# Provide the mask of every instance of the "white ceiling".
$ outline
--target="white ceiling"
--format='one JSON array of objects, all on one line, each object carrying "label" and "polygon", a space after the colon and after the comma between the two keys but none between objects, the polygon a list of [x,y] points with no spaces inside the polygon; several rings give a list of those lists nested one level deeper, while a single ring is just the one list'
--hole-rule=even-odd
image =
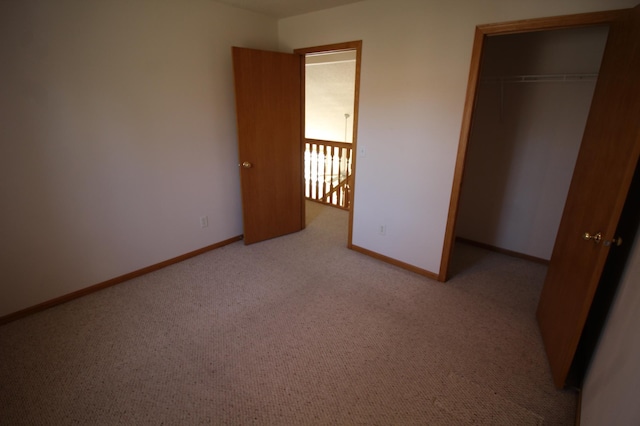
[{"label": "white ceiling", "polygon": [[364,0],[217,0],[218,2],[227,4],[236,7],[264,14],[277,18],[283,18],[312,12],[339,6],[358,2]]}]

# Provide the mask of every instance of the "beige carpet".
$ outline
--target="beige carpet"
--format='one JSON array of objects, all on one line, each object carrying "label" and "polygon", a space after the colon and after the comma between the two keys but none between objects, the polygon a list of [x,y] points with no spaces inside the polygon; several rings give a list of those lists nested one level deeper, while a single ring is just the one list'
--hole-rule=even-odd
[{"label": "beige carpet", "polygon": [[308,228],[303,232],[250,246],[237,243],[0,327],[0,425],[135,425],[246,424],[267,425],[456,425],[479,424],[504,425],[574,424],[576,394],[553,388],[534,314],[546,267],[467,246],[456,247],[454,278],[444,285],[346,249],[347,212],[310,203],[308,207]]}]

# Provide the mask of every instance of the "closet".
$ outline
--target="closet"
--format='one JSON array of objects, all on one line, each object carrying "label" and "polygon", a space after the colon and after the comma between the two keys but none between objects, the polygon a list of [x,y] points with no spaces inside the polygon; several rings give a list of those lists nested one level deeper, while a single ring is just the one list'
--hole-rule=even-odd
[{"label": "closet", "polygon": [[592,98],[608,32],[608,26],[593,26],[580,28],[488,37],[485,42],[476,102],[457,219],[456,237],[461,240],[543,261],[550,259]]}]

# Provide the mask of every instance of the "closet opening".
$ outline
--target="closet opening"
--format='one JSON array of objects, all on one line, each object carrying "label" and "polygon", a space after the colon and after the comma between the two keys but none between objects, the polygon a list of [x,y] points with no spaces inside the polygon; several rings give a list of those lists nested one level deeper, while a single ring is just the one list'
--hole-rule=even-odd
[{"label": "closet opening", "polygon": [[[454,239],[463,184],[463,173],[471,161],[472,137],[478,124],[476,103],[480,103],[481,81],[487,74],[483,73],[488,67],[481,59],[488,55],[490,39],[504,35],[543,31],[588,28],[604,25],[608,29],[597,78],[577,155],[572,167],[566,162],[561,163],[571,176],[558,227],[553,229],[542,228],[538,233],[548,234],[554,242],[536,313],[555,386],[562,389],[567,384],[568,373],[577,356],[578,342],[584,335],[584,326],[594,302],[593,297],[601,282],[603,269],[613,245],[617,240],[616,231],[637,163],[640,143],[637,138],[637,116],[640,106],[637,76],[640,71],[640,62],[628,58],[639,59],[640,44],[627,42],[638,39],[640,25],[640,6],[636,8],[478,26],[476,30],[466,102],[441,266],[439,279],[446,280]],[[509,163],[509,172],[521,173],[521,169],[536,165],[532,172],[508,179],[499,198],[483,200],[488,205],[500,205],[511,187],[529,179],[531,173],[549,170],[559,155],[539,155],[536,145],[512,150],[520,153],[521,162]],[[537,195],[535,186],[524,186],[515,191],[516,199],[523,193],[525,202],[516,206],[511,217],[517,221],[524,215],[526,225],[532,226],[550,214],[537,217],[537,211],[542,205],[541,201],[532,202]],[[572,70],[562,73],[536,74],[536,81],[553,80],[582,84],[590,72]],[[573,66],[581,62],[572,56],[575,50],[571,49],[558,49],[555,55],[532,55],[535,64],[565,60]],[[563,120],[578,110],[563,104],[565,96],[557,96],[558,87],[551,94],[554,100],[542,112],[556,111]],[[501,114],[522,113],[532,108],[529,104],[506,105],[507,95],[500,95]],[[539,131],[538,125],[526,124],[506,133],[525,138]],[[560,178],[548,179],[544,175],[550,186],[561,186]],[[528,79],[527,74],[507,79],[525,83]],[[535,242],[536,232],[529,232],[527,238]],[[546,138],[556,135],[557,129],[544,134]],[[500,218],[507,216],[503,210],[497,208]],[[542,97],[534,92],[534,100]],[[465,186],[470,178],[464,177]]]},{"label": "closet opening", "polygon": [[462,184],[456,227],[456,242],[470,244],[544,263],[550,259],[586,123],[607,38],[608,25],[491,36],[485,39]]}]

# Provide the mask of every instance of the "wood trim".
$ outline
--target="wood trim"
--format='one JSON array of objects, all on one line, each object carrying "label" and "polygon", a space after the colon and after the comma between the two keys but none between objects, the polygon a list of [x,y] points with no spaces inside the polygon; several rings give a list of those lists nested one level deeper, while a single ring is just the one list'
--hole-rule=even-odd
[{"label": "wood trim", "polygon": [[455,229],[462,183],[464,176],[464,170],[473,117],[473,112],[477,95],[478,80],[483,50],[484,41],[487,36],[494,36],[539,31],[573,28],[596,25],[609,25],[630,9],[615,10],[569,15],[522,20],[480,25],[476,27],[471,59],[468,83],[455,168],[444,240],[441,264],[437,279],[445,282],[448,278],[449,268],[455,237]]},{"label": "wood trim", "polygon": [[444,240],[443,251],[440,268],[438,275],[438,280],[445,282],[448,278],[449,265],[453,250],[455,235],[455,227],[457,218],[459,201],[464,173],[464,167],[466,160],[467,148],[470,137],[472,120],[476,99],[478,82],[484,42],[484,33],[476,27],[472,53],[465,104],[462,121],[461,130],[453,181],[453,186],[451,195]]},{"label": "wood trim", "polygon": [[575,28],[583,26],[607,25],[617,19],[629,9],[622,9],[620,10],[611,10],[598,12],[539,18],[522,20],[490,24],[480,25],[476,28],[485,35],[502,35],[549,30],[557,30],[569,28]]},{"label": "wood trim", "polygon": [[362,58],[362,41],[357,41],[356,54],[356,71],[355,82],[353,132],[352,142],[353,148],[351,160],[352,162],[352,170],[350,182],[350,192],[349,196],[350,202],[349,217],[348,234],[347,247],[353,248],[352,239],[353,241],[353,224],[354,220],[356,176],[357,153],[358,133],[359,111],[360,82]]},{"label": "wood trim", "polygon": [[460,237],[456,237],[456,241],[462,243],[482,248],[491,251],[510,256],[542,264],[547,265],[549,264],[549,260],[506,249],[480,242]]},{"label": "wood trim", "polygon": [[403,262],[355,245],[352,244],[350,248],[355,251],[360,253],[371,257],[384,262],[421,275],[434,280],[438,280],[438,275],[432,272]]},{"label": "wood trim", "polygon": [[108,280],[67,294],[44,302],[16,312],[0,317],[0,325],[43,311],[47,309],[87,295],[149,273],[199,255],[212,250],[217,249],[235,242],[242,240],[243,236],[240,235],[184,254],[161,262]]},{"label": "wood trim", "polygon": [[324,52],[336,52],[348,50],[356,50],[356,65],[353,126],[352,147],[352,170],[350,182],[350,202],[348,228],[347,247],[351,249],[355,247],[352,245],[353,233],[353,227],[355,203],[355,182],[357,158],[358,124],[359,116],[360,79],[361,71],[362,49],[362,40],[356,40],[347,42],[296,49],[295,48],[294,53],[302,55]]},{"label": "wood trim", "polygon": [[305,151],[306,121],[306,92],[305,88],[306,82],[306,75],[305,58],[303,54],[297,52],[293,52],[299,56],[300,80],[300,93],[301,97],[300,106],[300,115],[301,119],[300,128],[301,153],[299,161],[300,161],[300,166],[301,174],[300,172],[301,198],[301,228],[302,230],[306,229],[306,215],[305,172]]},{"label": "wood trim", "polygon": [[329,52],[336,52],[348,50],[357,50],[361,49],[362,45],[361,39],[356,41],[352,41],[333,44],[323,45],[304,48],[295,49],[293,53],[304,55],[312,53]]}]

